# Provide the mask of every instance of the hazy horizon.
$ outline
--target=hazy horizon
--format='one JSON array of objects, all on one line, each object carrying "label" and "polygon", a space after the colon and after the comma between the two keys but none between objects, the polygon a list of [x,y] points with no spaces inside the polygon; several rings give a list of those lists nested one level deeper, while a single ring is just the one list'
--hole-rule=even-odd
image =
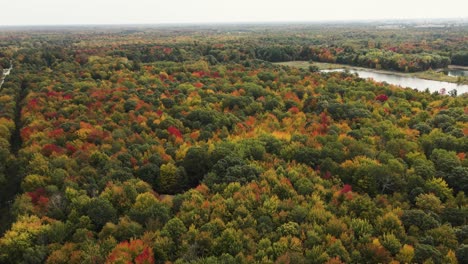
[{"label": "hazy horizon", "polygon": [[302,23],[352,21],[399,20],[467,19],[468,2],[461,0],[446,0],[443,4],[418,0],[413,1],[395,0],[391,2],[381,3],[376,1],[362,0],[349,1],[339,0],[333,0],[317,3],[305,0],[273,1],[260,0],[256,1],[247,0],[227,1],[201,0],[197,1],[175,0],[170,2],[164,1],[136,0],[132,1],[114,0],[90,1],[92,0],[71,1],[47,0],[40,1],[26,0],[17,0],[2,4],[2,12],[0,18],[0,26],[95,25],[125,25],[190,24],[222,24],[245,23]]}]

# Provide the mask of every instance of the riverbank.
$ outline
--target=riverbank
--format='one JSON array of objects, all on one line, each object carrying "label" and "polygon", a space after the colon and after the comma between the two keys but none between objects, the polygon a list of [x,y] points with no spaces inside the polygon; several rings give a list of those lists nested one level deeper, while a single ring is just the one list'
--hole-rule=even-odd
[{"label": "riverbank", "polygon": [[[389,74],[406,77],[412,77],[430,80],[446,82],[461,84],[468,84],[468,77],[459,77],[447,76],[441,71],[430,70],[421,72],[407,73],[392,71],[375,69],[353,66],[343,64],[329,63],[315,62],[311,63],[307,61],[290,61],[288,62],[284,62],[274,63],[274,64],[307,69],[312,65],[317,67],[320,70],[345,69],[352,69],[356,70],[374,72],[378,73]],[[450,65],[448,69],[468,69],[468,67]]]}]

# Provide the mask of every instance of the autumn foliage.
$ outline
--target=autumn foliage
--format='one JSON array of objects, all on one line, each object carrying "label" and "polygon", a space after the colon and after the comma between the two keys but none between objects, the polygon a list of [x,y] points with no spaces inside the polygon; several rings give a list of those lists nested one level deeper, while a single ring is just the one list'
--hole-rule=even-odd
[{"label": "autumn foliage", "polygon": [[151,248],[145,245],[142,240],[130,240],[129,242],[125,241],[118,244],[111,252],[108,256],[106,260],[106,264],[128,263],[143,264],[154,264],[155,262],[153,252]]},{"label": "autumn foliage", "polygon": [[304,69],[275,64],[270,62],[306,60],[334,62],[401,71],[415,71],[447,63],[448,56],[463,58],[457,47],[465,43],[466,27],[435,29],[378,30],[364,25],[323,28],[315,25],[269,26],[256,25],[241,31],[237,27],[115,28],[95,32],[91,29],[24,31],[13,29],[0,36],[0,64],[6,58],[14,60],[14,69],[0,93],[0,263],[194,263],[465,263],[467,232],[468,179],[467,160],[467,96],[417,91],[361,78],[346,72],[321,73],[318,69]]}]

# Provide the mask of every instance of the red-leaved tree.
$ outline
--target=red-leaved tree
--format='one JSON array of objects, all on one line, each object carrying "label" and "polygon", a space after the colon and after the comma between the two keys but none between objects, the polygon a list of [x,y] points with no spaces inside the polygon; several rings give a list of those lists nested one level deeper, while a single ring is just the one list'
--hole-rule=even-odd
[{"label": "red-leaved tree", "polygon": [[138,239],[135,240],[131,240],[130,242],[126,241],[119,243],[112,251],[108,256],[106,260],[106,264],[117,263],[124,263],[147,264],[155,264],[154,255],[151,247],[147,246],[142,240]]}]

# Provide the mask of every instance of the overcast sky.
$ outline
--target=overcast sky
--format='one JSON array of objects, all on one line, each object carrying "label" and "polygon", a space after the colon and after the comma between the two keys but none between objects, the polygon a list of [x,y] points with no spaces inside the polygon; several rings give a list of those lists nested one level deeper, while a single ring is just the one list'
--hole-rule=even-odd
[{"label": "overcast sky", "polygon": [[286,0],[282,1],[272,0],[124,0],[0,0],[0,25],[41,25],[64,24],[146,24],[171,23],[240,22],[305,21],[340,20],[393,19],[424,18],[468,18],[468,0],[389,0],[385,1],[373,0]]}]

